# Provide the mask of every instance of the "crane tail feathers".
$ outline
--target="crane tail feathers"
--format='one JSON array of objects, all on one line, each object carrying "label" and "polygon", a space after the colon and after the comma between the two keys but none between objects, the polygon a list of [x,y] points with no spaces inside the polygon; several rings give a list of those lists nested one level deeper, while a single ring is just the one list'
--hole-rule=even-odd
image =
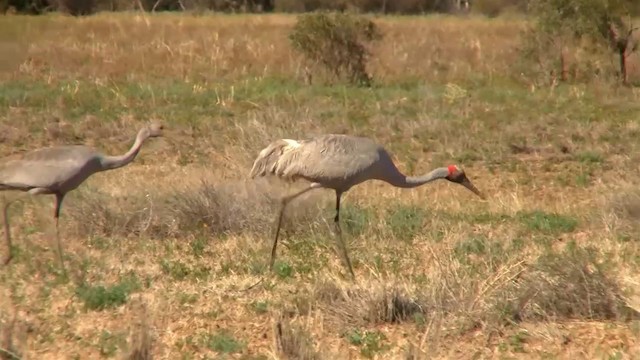
[{"label": "crane tail feathers", "polygon": [[274,141],[261,151],[253,164],[249,177],[252,178],[270,175],[274,175],[282,177],[282,170],[278,170],[284,168],[282,163],[284,155],[301,146],[300,142],[296,140],[286,139],[279,139],[281,140]]}]

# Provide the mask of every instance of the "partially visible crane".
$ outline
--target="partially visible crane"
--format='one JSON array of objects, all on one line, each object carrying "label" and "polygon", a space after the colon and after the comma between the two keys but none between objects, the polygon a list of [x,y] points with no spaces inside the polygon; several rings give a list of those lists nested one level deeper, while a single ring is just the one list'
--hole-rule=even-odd
[{"label": "partially visible crane", "polygon": [[398,170],[387,151],[380,145],[368,138],[334,134],[327,134],[306,140],[279,139],[273,142],[261,151],[256,159],[250,172],[250,179],[259,176],[273,175],[288,180],[304,179],[311,182],[310,186],[296,193],[282,198],[271,256],[270,269],[273,268],[276,252],[276,248],[284,211],[288,203],[306,192],[319,188],[334,189],[336,196],[336,215],[334,219],[335,232],[347,266],[352,278],[356,278],[342,236],[339,221],[341,196],[353,186],[369,180],[382,180],[394,186],[404,188],[414,188],[441,178],[462,185],[483,199],[485,198],[467,177],[464,171],[455,165],[438,168],[423,176],[405,176]]},{"label": "partially visible crane", "polygon": [[[162,136],[163,126],[160,122],[155,121],[139,130],[133,145],[123,156],[110,156],[104,155],[87,146],[81,145],[66,145],[43,148],[34,150],[23,155],[18,159],[0,160],[0,191],[16,190],[22,191],[24,195],[55,195],[54,217],[55,221],[57,249],[60,263],[64,271],[64,264],[59,235],[59,218],[62,202],[66,194],[79,186],[89,177],[95,173],[123,167],[135,159],[142,145],[148,138]],[[3,210],[6,242],[8,254],[4,264],[8,264],[12,260],[10,227],[8,212],[9,206],[19,198],[5,203]]]}]

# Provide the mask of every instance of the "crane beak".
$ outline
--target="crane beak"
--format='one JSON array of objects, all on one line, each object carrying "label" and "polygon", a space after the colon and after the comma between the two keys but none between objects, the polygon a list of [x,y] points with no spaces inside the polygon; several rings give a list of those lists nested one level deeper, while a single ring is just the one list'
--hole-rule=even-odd
[{"label": "crane beak", "polygon": [[457,182],[465,187],[477,195],[482,199],[486,199],[486,198],[472,183],[466,176],[467,175],[463,173],[461,177]]}]

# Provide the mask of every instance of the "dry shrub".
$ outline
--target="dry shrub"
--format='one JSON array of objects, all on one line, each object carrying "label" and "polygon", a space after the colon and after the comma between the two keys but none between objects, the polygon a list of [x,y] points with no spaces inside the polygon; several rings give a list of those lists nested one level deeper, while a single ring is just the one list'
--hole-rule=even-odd
[{"label": "dry shrub", "polygon": [[73,194],[74,199],[67,202],[64,212],[72,220],[78,224],[74,227],[77,235],[84,236],[96,235],[109,236],[140,234],[148,231],[149,226],[156,223],[157,219],[151,218],[158,215],[153,213],[153,203],[148,197],[131,194],[124,196],[112,196],[93,188],[78,190]]},{"label": "dry shrub", "polygon": [[625,320],[638,315],[627,306],[624,300],[621,288],[614,277],[606,271],[606,264],[599,261],[596,250],[592,248],[582,248],[571,242],[562,253],[548,253],[541,256],[536,263],[509,291],[515,293],[504,296],[518,299],[512,303],[510,310],[513,320],[535,320],[556,321],[560,319],[600,320]]},{"label": "dry shrub", "polygon": [[274,336],[278,353],[285,359],[308,360],[317,360],[322,359],[319,353],[315,351],[311,335],[302,327],[295,324],[290,320],[283,316],[281,316],[276,322],[274,330]]},{"label": "dry shrub", "polygon": [[[78,225],[74,227],[78,236],[138,236],[145,235],[157,238],[167,238],[194,231],[205,232],[213,236],[246,233],[269,233],[272,229],[276,211],[279,209],[281,192],[265,181],[247,182],[231,182],[214,184],[202,179],[199,185],[187,185],[167,192],[151,195],[132,191],[125,196],[112,196],[91,188],[83,188],[76,191],[72,200],[67,202],[65,214]],[[288,228],[309,230],[309,223],[319,215],[319,208],[301,198],[289,205],[282,225],[283,229]]]},{"label": "dry shrub", "polygon": [[410,292],[397,286],[388,286],[370,287],[359,289],[344,289],[332,282],[322,282],[316,287],[314,297],[318,301],[318,305],[323,311],[332,316],[343,325],[355,326],[384,323],[399,323],[411,319],[414,315],[425,313],[430,307],[425,304],[423,296],[414,292]]},{"label": "dry shrub", "polygon": [[624,190],[619,193],[614,194],[607,199],[605,206],[605,212],[607,216],[613,215],[612,223],[615,231],[619,232],[619,235],[632,236],[636,237],[640,232],[640,190],[635,189],[630,189]]},{"label": "dry shrub", "polygon": [[179,191],[169,196],[166,202],[166,209],[178,223],[178,229],[187,230],[205,227],[214,234],[238,233],[245,231],[251,232],[264,231],[266,226],[273,221],[273,210],[278,200],[270,196],[269,192],[255,188],[251,188],[241,183],[230,183],[218,185],[214,185],[206,181],[202,181],[201,185],[195,189],[191,188]]},{"label": "dry shrub", "polygon": [[464,265],[452,258],[445,261],[438,259],[440,270],[434,272],[423,286],[411,290],[397,286],[370,286],[366,288],[342,288],[333,282],[322,282],[316,286],[313,298],[322,312],[328,314],[341,326],[358,326],[411,321],[418,315],[445,319],[461,330],[482,327],[505,326],[522,320],[535,321],[554,321],[560,319],[595,320],[627,320],[639,314],[626,305],[621,288],[605,264],[600,262],[596,250],[589,248],[581,248],[573,244],[560,253],[548,252],[539,257],[535,264],[527,266],[522,260],[507,259],[500,265],[489,265],[487,260],[486,267]]}]

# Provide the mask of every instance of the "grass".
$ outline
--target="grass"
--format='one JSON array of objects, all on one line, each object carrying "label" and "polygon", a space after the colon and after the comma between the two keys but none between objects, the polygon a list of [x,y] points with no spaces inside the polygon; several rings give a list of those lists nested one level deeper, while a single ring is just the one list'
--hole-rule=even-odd
[{"label": "grass", "polygon": [[[313,67],[311,85],[307,84],[305,65],[286,40],[296,17],[280,15],[195,15],[122,13],[97,15],[78,19],[57,15],[37,17],[7,16],[0,18],[0,47],[12,50],[12,56],[0,61],[0,154],[9,156],[43,145],[85,143],[113,154],[127,150],[137,129],[149,118],[164,120],[167,136],[149,141],[129,167],[95,175],[65,199],[60,222],[69,276],[60,275],[55,254],[51,198],[32,198],[11,208],[15,261],[0,272],[0,355],[44,358],[210,358],[279,359],[389,358],[396,359],[520,357],[573,358],[625,358],[637,353],[640,252],[638,177],[640,91],[597,78],[572,84],[551,85],[522,75],[518,36],[526,24],[520,18],[376,17],[385,37],[374,49],[369,69],[375,81],[368,90],[334,83]],[[342,229],[359,282],[350,282],[332,237],[334,194],[319,190],[300,197],[287,212],[273,275],[251,291],[241,291],[267,272],[278,198],[303,186],[270,179],[247,180],[252,161],[262,147],[276,138],[300,138],[328,132],[369,136],[384,144],[404,172],[420,175],[434,167],[458,162],[488,198],[485,202],[455,184],[439,183],[407,191],[373,181],[354,188],[343,198]],[[638,57],[630,57],[632,78],[640,79]]]}]

